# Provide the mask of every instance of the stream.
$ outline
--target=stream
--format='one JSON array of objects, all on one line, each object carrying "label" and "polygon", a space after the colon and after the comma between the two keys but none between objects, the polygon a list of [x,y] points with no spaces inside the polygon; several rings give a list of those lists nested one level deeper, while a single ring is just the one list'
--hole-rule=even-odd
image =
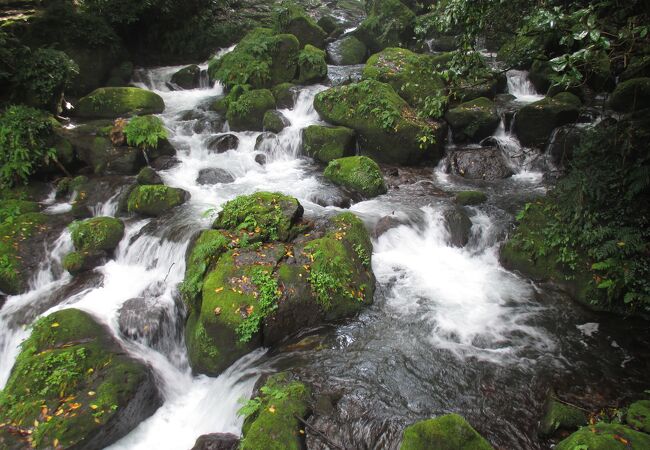
[{"label": "stream", "polygon": [[[293,109],[280,110],[292,124],[256,148],[259,132],[232,132],[195,126],[211,117],[206,105],[224,93],[220,84],[192,90],[169,90],[168,83],[177,66],[139,71],[135,83],[162,96],[167,107],[161,116],[178,151],[178,164],[160,172],[165,184],[189,191],[191,200],[159,219],[125,218],[126,231],[114,259],[83,278],[74,279],[61,269],[61,258],[73,248],[68,231],[46,245],[48,257],[34,277],[28,294],[9,297],[0,312],[0,388],[5,384],[30,322],[55,310],[72,307],[87,311],[109,326],[127,351],[152,366],[164,399],[163,407],[109,449],[189,450],[199,435],[218,432],[240,433],[243,419],[236,414],[242,399],[248,399],[259,376],[289,367],[318,390],[326,406],[315,411],[311,424],[347,448],[398,448],[403,427],[417,420],[451,412],[459,413],[499,449],[540,449],[548,446],[537,437],[536,429],[548,388],[554,388],[584,407],[616,406],[646,388],[648,335],[643,324],[588,312],[549,285],[537,285],[501,267],[497,253],[523,203],[548,190],[547,164],[538,155],[521,157],[523,150],[502,124],[494,136],[515,176],[494,182],[474,181],[446,173],[445,164],[428,168],[400,169],[400,185],[379,198],[354,204],[350,209],[364,220],[370,231],[383,216],[394,214],[404,223],[375,238],[372,262],[378,285],[373,304],[354,319],[309,331],[275,350],[259,349],[241,358],[219,377],[194,376],[189,366],[183,339],[183,309],[176,287],[184,278],[186,248],[196,231],[208,228],[222,204],[238,196],[261,190],[278,191],[299,198],[308,218],[336,214],[337,189],[322,178],[322,167],[301,154],[301,129],[322,122],[312,106],[314,96],[327,85],[299,87]],[[120,331],[118,316],[123,303],[140,296],[164,315],[162,336],[155,342],[127,339]],[[453,207],[453,193],[468,189],[481,190],[488,195],[487,203],[468,209],[473,225],[469,244],[461,248],[452,246],[443,213]],[[526,79],[526,72],[510,72],[508,90],[523,104],[540,98]],[[239,137],[238,148],[219,154],[208,151],[209,139],[229,132]],[[235,179],[232,183],[199,184],[196,177],[201,169],[223,169]],[[117,195],[113,193],[92,211],[96,215],[117,215]],[[338,67],[329,83],[356,76],[359,66]],[[66,210],[66,201],[55,202],[52,194],[47,211],[53,214]],[[330,448],[313,434],[307,433],[308,448]],[[267,155],[263,166],[255,158],[260,154]]]}]

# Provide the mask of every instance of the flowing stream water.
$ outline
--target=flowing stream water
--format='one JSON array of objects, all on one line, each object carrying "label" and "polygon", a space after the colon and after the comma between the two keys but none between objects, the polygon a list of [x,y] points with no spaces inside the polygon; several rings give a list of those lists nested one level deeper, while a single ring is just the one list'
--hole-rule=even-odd
[{"label": "flowing stream water", "polygon": [[[164,399],[163,407],[110,449],[190,449],[199,435],[216,432],[240,432],[242,420],[237,414],[240,399],[249,397],[260,374],[290,367],[337,400],[335,407],[317,417],[313,424],[349,448],[397,448],[402,427],[416,420],[450,412],[460,413],[499,448],[544,448],[535,432],[546,390],[559,387],[584,404],[613,404],[646,387],[641,385],[648,368],[641,349],[646,336],[634,321],[622,325],[614,318],[601,317],[577,307],[550,286],[538,286],[500,267],[497,250],[511,226],[514,213],[528,200],[547,191],[541,171],[525,159],[512,156],[522,148],[503,126],[494,135],[516,172],[513,177],[495,182],[470,181],[444,173],[441,169],[417,169],[418,181],[404,184],[379,198],[354,204],[351,209],[372,229],[382,216],[393,214],[405,223],[374,239],[373,267],[378,285],[374,303],[357,318],[304,333],[301,339],[271,352],[261,348],[240,359],[218,378],[191,374],[182,335],[183,306],[177,299],[177,284],[183,280],[186,249],[193,233],[208,227],[220,205],[236,196],[261,190],[278,191],[297,197],[311,217],[339,212],[336,206],[321,206],[338,191],[321,178],[322,168],[300,154],[302,128],[321,122],[312,105],[314,96],[326,86],[318,85],[298,88],[294,108],[281,111],[292,124],[256,148],[259,132],[236,132],[238,148],[217,155],[208,151],[208,140],[229,130],[196,129],[196,123],[209,115],[206,105],[224,92],[219,84],[192,90],[170,90],[167,83],[179,66],[141,71],[138,84],[161,95],[167,106],[162,118],[178,151],[179,164],[160,172],[165,184],[185,189],[192,195],[189,202],[160,219],[126,219],[126,232],[114,259],[79,281],[63,272],[60,259],[73,248],[67,230],[46,248],[48,256],[33,279],[30,292],[9,298],[0,312],[0,387],[5,384],[21,343],[29,334],[28,324],[37,317],[68,306],[87,310],[109,327],[128,352],[152,365]],[[162,308],[167,318],[161,338],[155,343],[127,339],[119,332],[118,315],[122,304],[134,297],[144,297],[152,308]],[[470,243],[462,249],[451,245],[443,213],[453,207],[450,193],[470,188],[485,191],[490,199],[484,205],[468,208],[473,225]],[[509,90],[524,103],[538,98],[521,72],[509,76]],[[196,182],[200,169],[223,168],[235,181],[204,186]],[[94,215],[116,215],[116,194],[94,208]],[[48,200],[48,212],[54,214],[70,209],[68,202],[55,203],[53,197]],[[312,435],[307,437],[310,448],[329,448]],[[265,166],[255,161],[260,152],[266,155]],[[603,387],[602,380],[618,380]]]}]

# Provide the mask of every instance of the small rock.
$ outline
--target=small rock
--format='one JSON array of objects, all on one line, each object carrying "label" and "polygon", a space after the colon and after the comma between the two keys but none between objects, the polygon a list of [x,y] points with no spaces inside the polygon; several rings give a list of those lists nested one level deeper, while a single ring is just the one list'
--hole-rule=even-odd
[{"label": "small rock", "polygon": [[239,438],[233,434],[227,433],[215,433],[213,434],[208,434],[200,436],[191,450],[236,450],[239,446]]},{"label": "small rock", "polygon": [[223,153],[229,150],[236,150],[239,144],[239,140],[237,136],[233,134],[225,134],[212,138],[208,141],[207,146],[208,150],[218,153],[218,154]]},{"label": "small rock", "polygon": [[482,148],[480,149],[462,150],[454,151],[449,157],[449,168],[450,172],[468,179],[479,179],[491,181],[506,178],[513,175],[513,171],[507,164],[500,150],[496,148]]},{"label": "small rock", "polygon": [[132,340],[143,341],[151,345],[156,344],[164,334],[165,327],[169,324],[170,319],[165,308],[159,305],[149,303],[145,298],[139,297],[127,300],[122,306],[119,311],[118,322],[121,333],[126,337]]},{"label": "small rock", "polygon": [[206,169],[201,169],[196,180],[198,184],[203,185],[209,185],[221,183],[230,183],[234,181],[234,177],[227,171],[223,169],[219,168],[208,168]]},{"label": "small rock", "polygon": [[457,247],[464,247],[469,241],[471,234],[472,222],[462,208],[459,207],[455,207],[444,212],[445,225],[449,233],[449,240],[451,245]]},{"label": "small rock", "polygon": [[262,166],[266,165],[267,161],[267,159],[266,155],[262,154],[257,154],[255,157],[255,162]]}]

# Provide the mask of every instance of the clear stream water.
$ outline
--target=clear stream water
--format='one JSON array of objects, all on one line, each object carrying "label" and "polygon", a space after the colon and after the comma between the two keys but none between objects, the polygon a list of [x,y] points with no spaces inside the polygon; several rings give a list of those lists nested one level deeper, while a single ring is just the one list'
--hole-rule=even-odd
[{"label": "clear stream water", "polygon": [[[338,207],[318,205],[338,191],[320,177],[322,168],[300,154],[302,128],[321,122],[312,105],[314,95],[327,87],[320,85],[298,88],[294,109],[281,110],[292,124],[265,144],[266,166],[255,162],[257,132],[236,132],[240,146],[221,155],[208,152],[207,140],[228,130],[193,132],[197,119],[181,120],[188,110],[204,116],[207,103],[224,93],[219,84],[186,91],[171,91],[166,85],[178,66],[142,71],[137,78],[141,86],[161,94],[167,107],[162,117],[178,150],[179,164],[160,173],[165,183],[190,191],[191,200],[161,219],[126,218],[126,234],[111,262],[76,280],[62,271],[60,260],[72,247],[68,231],[46,246],[48,256],[33,279],[30,292],[9,298],[0,312],[0,387],[5,384],[21,343],[29,334],[28,324],[37,317],[68,306],[86,310],[108,325],[128,352],[152,365],[164,398],[163,407],[110,449],[190,449],[198,435],[215,432],[240,432],[239,400],[249,397],[260,374],[292,367],[326,398],[335,399],[327,411],[317,411],[311,423],[347,448],[397,448],[403,426],[416,420],[450,412],[460,413],[499,448],[545,448],[535,434],[545,393],[552,386],[572,400],[588,407],[614,405],[647,388],[642,382],[648,369],[644,325],[595,315],[576,306],[550,286],[537,286],[499,266],[497,249],[511,227],[513,214],[529,199],[547,190],[539,162],[517,156],[521,146],[502,127],[494,134],[516,175],[497,182],[468,181],[445,173],[441,168],[413,169],[416,182],[406,182],[379,198],[354,204],[351,208],[371,229],[381,217],[394,213],[406,223],[374,239],[373,267],[378,285],[374,304],[355,319],[305,332],[301,337],[271,352],[261,348],[242,358],[216,379],[191,374],[182,337],[182,308],[177,299],[177,285],[183,278],[188,241],[196,231],[207,228],[220,205],[236,196],[260,190],[278,191],[298,197],[310,217],[338,213]],[[164,309],[168,318],[162,338],[154,344],[126,339],[120,334],[117,317],[124,301],[143,296],[152,307]],[[486,204],[468,209],[473,223],[471,242],[464,248],[451,247],[442,214],[452,206],[451,193],[470,188],[484,190],[490,198]],[[510,73],[508,88],[522,103],[537,99],[523,73]],[[228,184],[202,185],[195,182],[200,169],[221,167],[236,179]],[[118,197],[112,193],[94,209],[94,215],[116,215]],[[52,195],[45,203],[53,215],[70,209],[66,201],[56,203]],[[309,448],[329,448],[307,432]],[[338,67],[337,78],[347,69]]]}]

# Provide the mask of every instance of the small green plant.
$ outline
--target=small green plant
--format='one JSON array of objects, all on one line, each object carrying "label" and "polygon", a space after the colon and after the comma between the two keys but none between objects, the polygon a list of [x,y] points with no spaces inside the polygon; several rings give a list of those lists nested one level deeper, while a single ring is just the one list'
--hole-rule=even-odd
[{"label": "small green plant", "polygon": [[269,270],[257,268],[250,279],[257,287],[259,291],[258,302],[257,308],[238,326],[236,330],[241,342],[249,342],[253,335],[259,331],[262,322],[265,317],[277,309],[277,303],[280,297],[280,292],[277,280]]},{"label": "small green plant", "polygon": [[440,119],[444,114],[447,106],[448,98],[443,92],[439,91],[435,95],[431,96],[427,96],[424,100],[423,105],[420,109],[418,113],[420,117],[425,119],[429,118],[434,119]]},{"label": "small green plant", "polygon": [[[262,398],[259,395],[246,401],[239,401],[244,404],[238,411],[238,415],[247,418],[256,414],[262,406],[263,402]],[[287,397],[289,395],[285,390],[268,386],[261,386],[260,391],[267,400],[281,400]]]},{"label": "small green plant", "polygon": [[353,247],[356,253],[363,265],[367,268],[369,268],[371,263],[371,259],[367,252],[365,247],[363,245],[359,244],[355,244]]},{"label": "small green plant", "polygon": [[18,184],[27,182],[29,177],[34,173],[39,166],[47,164],[56,157],[55,149],[49,145],[52,136],[53,128],[51,118],[41,111],[25,106],[11,106],[0,117],[0,187],[12,187]]},{"label": "small green plant", "polygon": [[131,119],[124,129],[128,145],[144,149],[148,149],[157,147],[159,141],[167,138],[168,134],[161,119],[155,116],[140,116]]}]

